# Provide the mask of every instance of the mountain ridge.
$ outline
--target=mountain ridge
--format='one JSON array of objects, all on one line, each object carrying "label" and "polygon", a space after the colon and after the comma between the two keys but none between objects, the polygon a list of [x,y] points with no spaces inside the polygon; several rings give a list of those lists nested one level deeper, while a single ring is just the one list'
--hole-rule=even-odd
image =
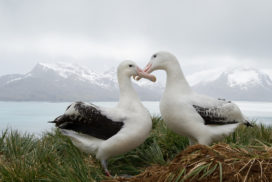
[{"label": "mountain ridge", "polygon": [[[90,101],[116,101],[119,97],[119,89],[116,72],[112,70],[102,73],[98,73],[80,65],[59,63],[53,64],[37,63],[31,71],[25,74],[21,74],[5,75],[0,77],[0,100],[5,101],[73,101],[77,100]],[[159,84],[154,84],[158,86],[149,87],[144,84],[139,84],[133,81],[133,84],[141,99],[148,100],[158,100],[162,91]]]},{"label": "mountain ridge", "polygon": [[[85,101],[117,101],[119,97],[119,88],[115,68],[111,68],[101,73],[98,73],[86,67],[77,64],[65,63],[60,62],[55,64],[41,63],[37,63],[30,72],[23,74],[12,74],[0,76],[0,101],[51,101],[56,102],[82,100]],[[222,68],[198,72],[185,77],[193,89],[199,93],[208,95],[217,98],[225,98],[231,100],[267,101],[272,101],[272,76],[265,72],[256,68],[244,67],[238,67],[234,68]],[[142,100],[156,101],[160,100],[164,87],[160,82],[154,83],[143,79],[139,82],[133,81],[133,85]]]},{"label": "mountain ridge", "polygon": [[[188,80],[194,90],[200,93],[215,97],[225,97],[226,99],[235,100],[261,101],[272,101],[271,94],[272,96],[272,81],[270,76],[266,73],[262,71],[255,68],[245,67],[237,67],[232,69],[228,68],[223,71],[222,70],[217,72],[217,75],[211,75],[216,72],[212,70],[210,71],[202,72],[201,74],[197,73],[188,77]],[[201,80],[196,80],[196,76],[201,76]]]}]

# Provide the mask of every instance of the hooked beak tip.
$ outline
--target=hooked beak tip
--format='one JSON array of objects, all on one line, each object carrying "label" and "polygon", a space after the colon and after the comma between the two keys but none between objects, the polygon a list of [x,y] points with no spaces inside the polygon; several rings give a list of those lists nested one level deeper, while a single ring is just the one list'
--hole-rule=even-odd
[{"label": "hooked beak tip", "polygon": [[134,80],[138,81],[142,78],[140,76],[136,76],[132,78],[134,78]]}]

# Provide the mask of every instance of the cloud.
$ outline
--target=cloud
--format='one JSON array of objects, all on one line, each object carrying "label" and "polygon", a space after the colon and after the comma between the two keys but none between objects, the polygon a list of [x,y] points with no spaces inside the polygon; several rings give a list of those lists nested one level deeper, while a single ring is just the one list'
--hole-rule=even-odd
[{"label": "cloud", "polygon": [[217,66],[239,64],[249,64],[261,67],[272,67],[271,59],[272,33],[271,9],[272,1],[261,0],[257,1],[237,0],[222,1],[210,0],[205,1],[195,0],[187,1],[171,0],[167,1],[159,0],[134,0],[130,1],[122,0],[109,1],[103,0],[73,0],[69,1],[61,0],[56,1],[50,0],[45,1],[25,0],[20,1],[11,0],[7,1],[0,1],[0,20],[1,24],[0,37],[0,65],[1,63],[0,74],[16,71],[9,64],[16,65],[19,72],[22,67],[21,72],[25,71],[31,64],[40,60],[55,61],[62,59],[71,60],[94,66],[93,61],[99,70],[106,65],[110,67],[115,66],[122,59],[133,59],[143,65],[154,52],[161,50],[171,51],[181,59],[181,65],[189,72],[196,71],[206,68],[212,68]]},{"label": "cloud", "polygon": [[98,57],[103,58],[112,59],[116,59],[133,57],[138,58],[138,54],[139,55],[145,52],[148,48],[148,42],[144,40],[133,38],[129,40],[117,41],[119,40],[112,41],[110,40],[102,42],[97,40],[93,40],[85,37],[79,36],[74,37],[70,36],[56,35],[51,34],[47,35],[41,36],[33,40],[32,37],[19,37],[10,39],[2,40],[1,49],[7,52],[12,52],[19,53],[30,52],[28,53],[35,52],[41,54],[46,54],[56,56],[68,56],[77,59],[82,59]]}]

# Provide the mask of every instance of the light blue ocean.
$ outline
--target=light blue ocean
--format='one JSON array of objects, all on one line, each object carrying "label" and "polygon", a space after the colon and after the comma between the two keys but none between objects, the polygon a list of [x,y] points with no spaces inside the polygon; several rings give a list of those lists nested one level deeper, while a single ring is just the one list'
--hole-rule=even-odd
[{"label": "light blue ocean", "polygon": [[[70,103],[66,102],[61,103],[41,102],[0,102],[0,130],[2,131],[7,128],[16,129],[22,132],[27,132],[32,133],[36,135],[40,135],[46,131],[50,131],[53,127],[53,125],[47,122],[54,119],[58,116],[62,114]],[[236,102],[244,114],[248,119],[256,121],[258,123],[262,123],[266,125],[272,125],[272,102],[248,102],[236,101]],[[160,115],[159,110],[159,102],[142,102],[152,115]],[[94,104],[102,106],[111,107],[115,106],[118,103],[114,102],[93,102]]]}]

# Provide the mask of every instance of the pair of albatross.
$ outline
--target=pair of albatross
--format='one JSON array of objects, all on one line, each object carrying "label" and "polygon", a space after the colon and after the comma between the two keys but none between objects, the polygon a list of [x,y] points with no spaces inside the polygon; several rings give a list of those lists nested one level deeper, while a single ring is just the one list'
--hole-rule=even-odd
[{"label": "pair of albatross", "polygon": [[178,61],[171,53],[163,52],[155,53],[143,71],[133,61],[124,61],[119,66],[117,72],[120,94],[119,102],[115,108],[107,108],[99,107],[95,105],[81,102],[76,102],[68,106],[64,114],[58,117],[53,121],[63,134],[70,137],[74,145],[84,152],[96,154],[96,158],[100,160],[103,167],[107,175],[110,176],[107,166],[106,160],[111,157],[130,151],[143,143],[148,136],[152,125],[151,116],[140,100],[132,86],[130,78],[133,76],[137,81],[141,78],[145,78],[155,82],[157,78],[149,73],[158,70],[166,70],[167,76],[166,87],[162,98],[160,102],[160,109],[162,117],[170,129],[179,134],[188,137],[191,144],[197,143],[207,145],[223,136],[233,132],[236,127],[241,123],[249,125],[236,105],[228,101],[215,99],[195,93],[190,87],[185,78],[182,72]]}]

